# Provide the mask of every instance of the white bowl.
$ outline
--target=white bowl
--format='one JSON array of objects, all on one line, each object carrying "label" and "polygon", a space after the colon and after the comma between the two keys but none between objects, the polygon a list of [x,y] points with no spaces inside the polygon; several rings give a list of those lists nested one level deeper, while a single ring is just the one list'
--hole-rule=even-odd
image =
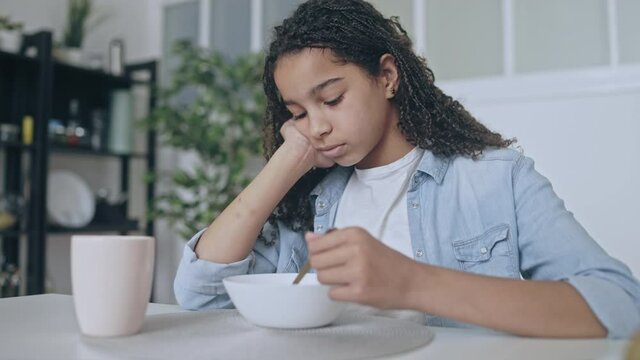
[{"label": "white bowl", "polygon": [[339,316],[345,304],[330,299],[328,294],[330,286],[322,285],[318,281],[315,273],[307,273],[300,284],[294,285],[292,283],[297,274],[293,273],[270,273],[268,274],[254,274],[233,276],[223,279],[224,285],[232,301],[242,316],[254,324],[259,326],[277,328],[308,328],[324,326],[332,322]]}]

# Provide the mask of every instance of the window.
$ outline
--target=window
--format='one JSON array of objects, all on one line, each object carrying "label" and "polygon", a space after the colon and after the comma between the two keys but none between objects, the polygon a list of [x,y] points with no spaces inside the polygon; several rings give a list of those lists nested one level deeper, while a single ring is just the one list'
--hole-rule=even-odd
[{"label": "window", "polygon": [[251,34],[251,0],[216,0],[211,2],[210,7],[209,34],[209,43],[211,48],[220,51],[229,56],[233,57],[250,52]]},{"label": "window", "polygon": [[617,3],[618,34],[619,42],[620,62],[624,64],[640,63],[640,41],[639,37],[640,33],[640,9],[640,1],[636,0],[618,0]]},{"label": "window", "polygon": [[426,58],[437,79],[455,79],[503,74],[502,12],[501,14],[501,0],[476,0],[472,1],[462,0],[432,0],[427,2],[425,19],[426,23]]},{"label": "window", "polygon": [[516,0],[513,4],[513,15],[515,50],[515,72],[524,72],[576,68],[594,66],[606,66],[609,62],[608,26],[607,21],[607,7],[606,0]]}]

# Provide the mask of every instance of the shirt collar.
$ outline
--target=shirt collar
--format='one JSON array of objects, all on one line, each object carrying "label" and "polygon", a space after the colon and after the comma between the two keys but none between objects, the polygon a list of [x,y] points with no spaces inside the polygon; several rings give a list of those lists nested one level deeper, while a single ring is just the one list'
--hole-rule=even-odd
[{"label": "shirt collar", "polygon": [[337,166],[331,171],[330,171],[310,193],[310,196],[318,196],[322,194],[331,198],[333,198],[336,192],[338,197],[340,196],[350,177],[353,172],[353,167],[343,167]]},{"label": "shirt collar", "polygon": [[423,156],[418,165],[417,170],[421,172],[425,173],[431,176],[437,184],[441,184],[446,173],[450,162],[449,158],[445,158],[438,156],[434,155],[431,151],[425,150]]},{"label": "shirt collar", "polygon": [[[353,171],[354,167],[344,167],[336,166],[336,168],[329,173],[310,193],[310,196],[318,196],[327,191],[328,198],[340,197]],[[449,158],[445,158],[434,155],[430,150],[425,150],[421,160],[418,165],[417,170],[431,176],[437,184],[441,184],[446,173],[450,162]]]}]

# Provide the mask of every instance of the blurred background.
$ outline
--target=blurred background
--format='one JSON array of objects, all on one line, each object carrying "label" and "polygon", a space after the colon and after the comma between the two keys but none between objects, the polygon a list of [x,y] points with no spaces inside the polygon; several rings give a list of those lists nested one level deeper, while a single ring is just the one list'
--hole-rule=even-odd
[{"label": "blurred background", "polygon": [[[302,1],[288,0],[0,0],[0,240],[2,244],[2,295],[10,296],[45,292],[70,293],[69,248],[71,233],[150,233],[158,238],[153,302],[174,303],[172,283],[184,243],[195,229],[205,226],[262,165],[257,140],[262,102],[260,83],[260,53],[268,43],[272,27],[286,17]],[[523,152],[536,160],[537,169],[550,179],[556,191],[590,234],[612,255],[627,263],[637,277],[640,272],[640,140],[640,0],[377,0],[372,2],[385,16],[397,16],[414,42],[415,51],[426,57],[440,87],[463,104],[484,124],[508,137],[516,137]]]}]

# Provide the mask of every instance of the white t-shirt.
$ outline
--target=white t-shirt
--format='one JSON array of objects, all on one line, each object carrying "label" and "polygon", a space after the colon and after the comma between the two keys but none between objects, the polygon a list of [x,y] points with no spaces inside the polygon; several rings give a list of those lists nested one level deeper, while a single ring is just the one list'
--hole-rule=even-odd
[{"label": "white t-shirt", "polygon": [[368,169],[355,169],[347,184],[338,206],[335,224],[336,228],[355,226],[364,228],[374,237],[380,240],[386,245],[413,259],[413,254],[409,230],[407,207],[407,192],[410,179],[425,151],[416,147],[400,159],[387,165]]},{"label": "white t-shirt", "polygon": [[[355,169],[345,189],[338,206],[335,224],[336,229],[351,226],[356,226],[364,228],[374,237],[380,240],[386,245],[408,257],[413,258],[413,254],[409,229],[407,207],[407,191],[411,176],[415,171],[425,151],[419,148],[415,148],[402,158],[390,164],[370,169]],[[426,319],[423,313],[410,310],[380,310],[372,307],[356,304],[349,304],[349,312],[372,315],[399,318],[426,325]]]}]

